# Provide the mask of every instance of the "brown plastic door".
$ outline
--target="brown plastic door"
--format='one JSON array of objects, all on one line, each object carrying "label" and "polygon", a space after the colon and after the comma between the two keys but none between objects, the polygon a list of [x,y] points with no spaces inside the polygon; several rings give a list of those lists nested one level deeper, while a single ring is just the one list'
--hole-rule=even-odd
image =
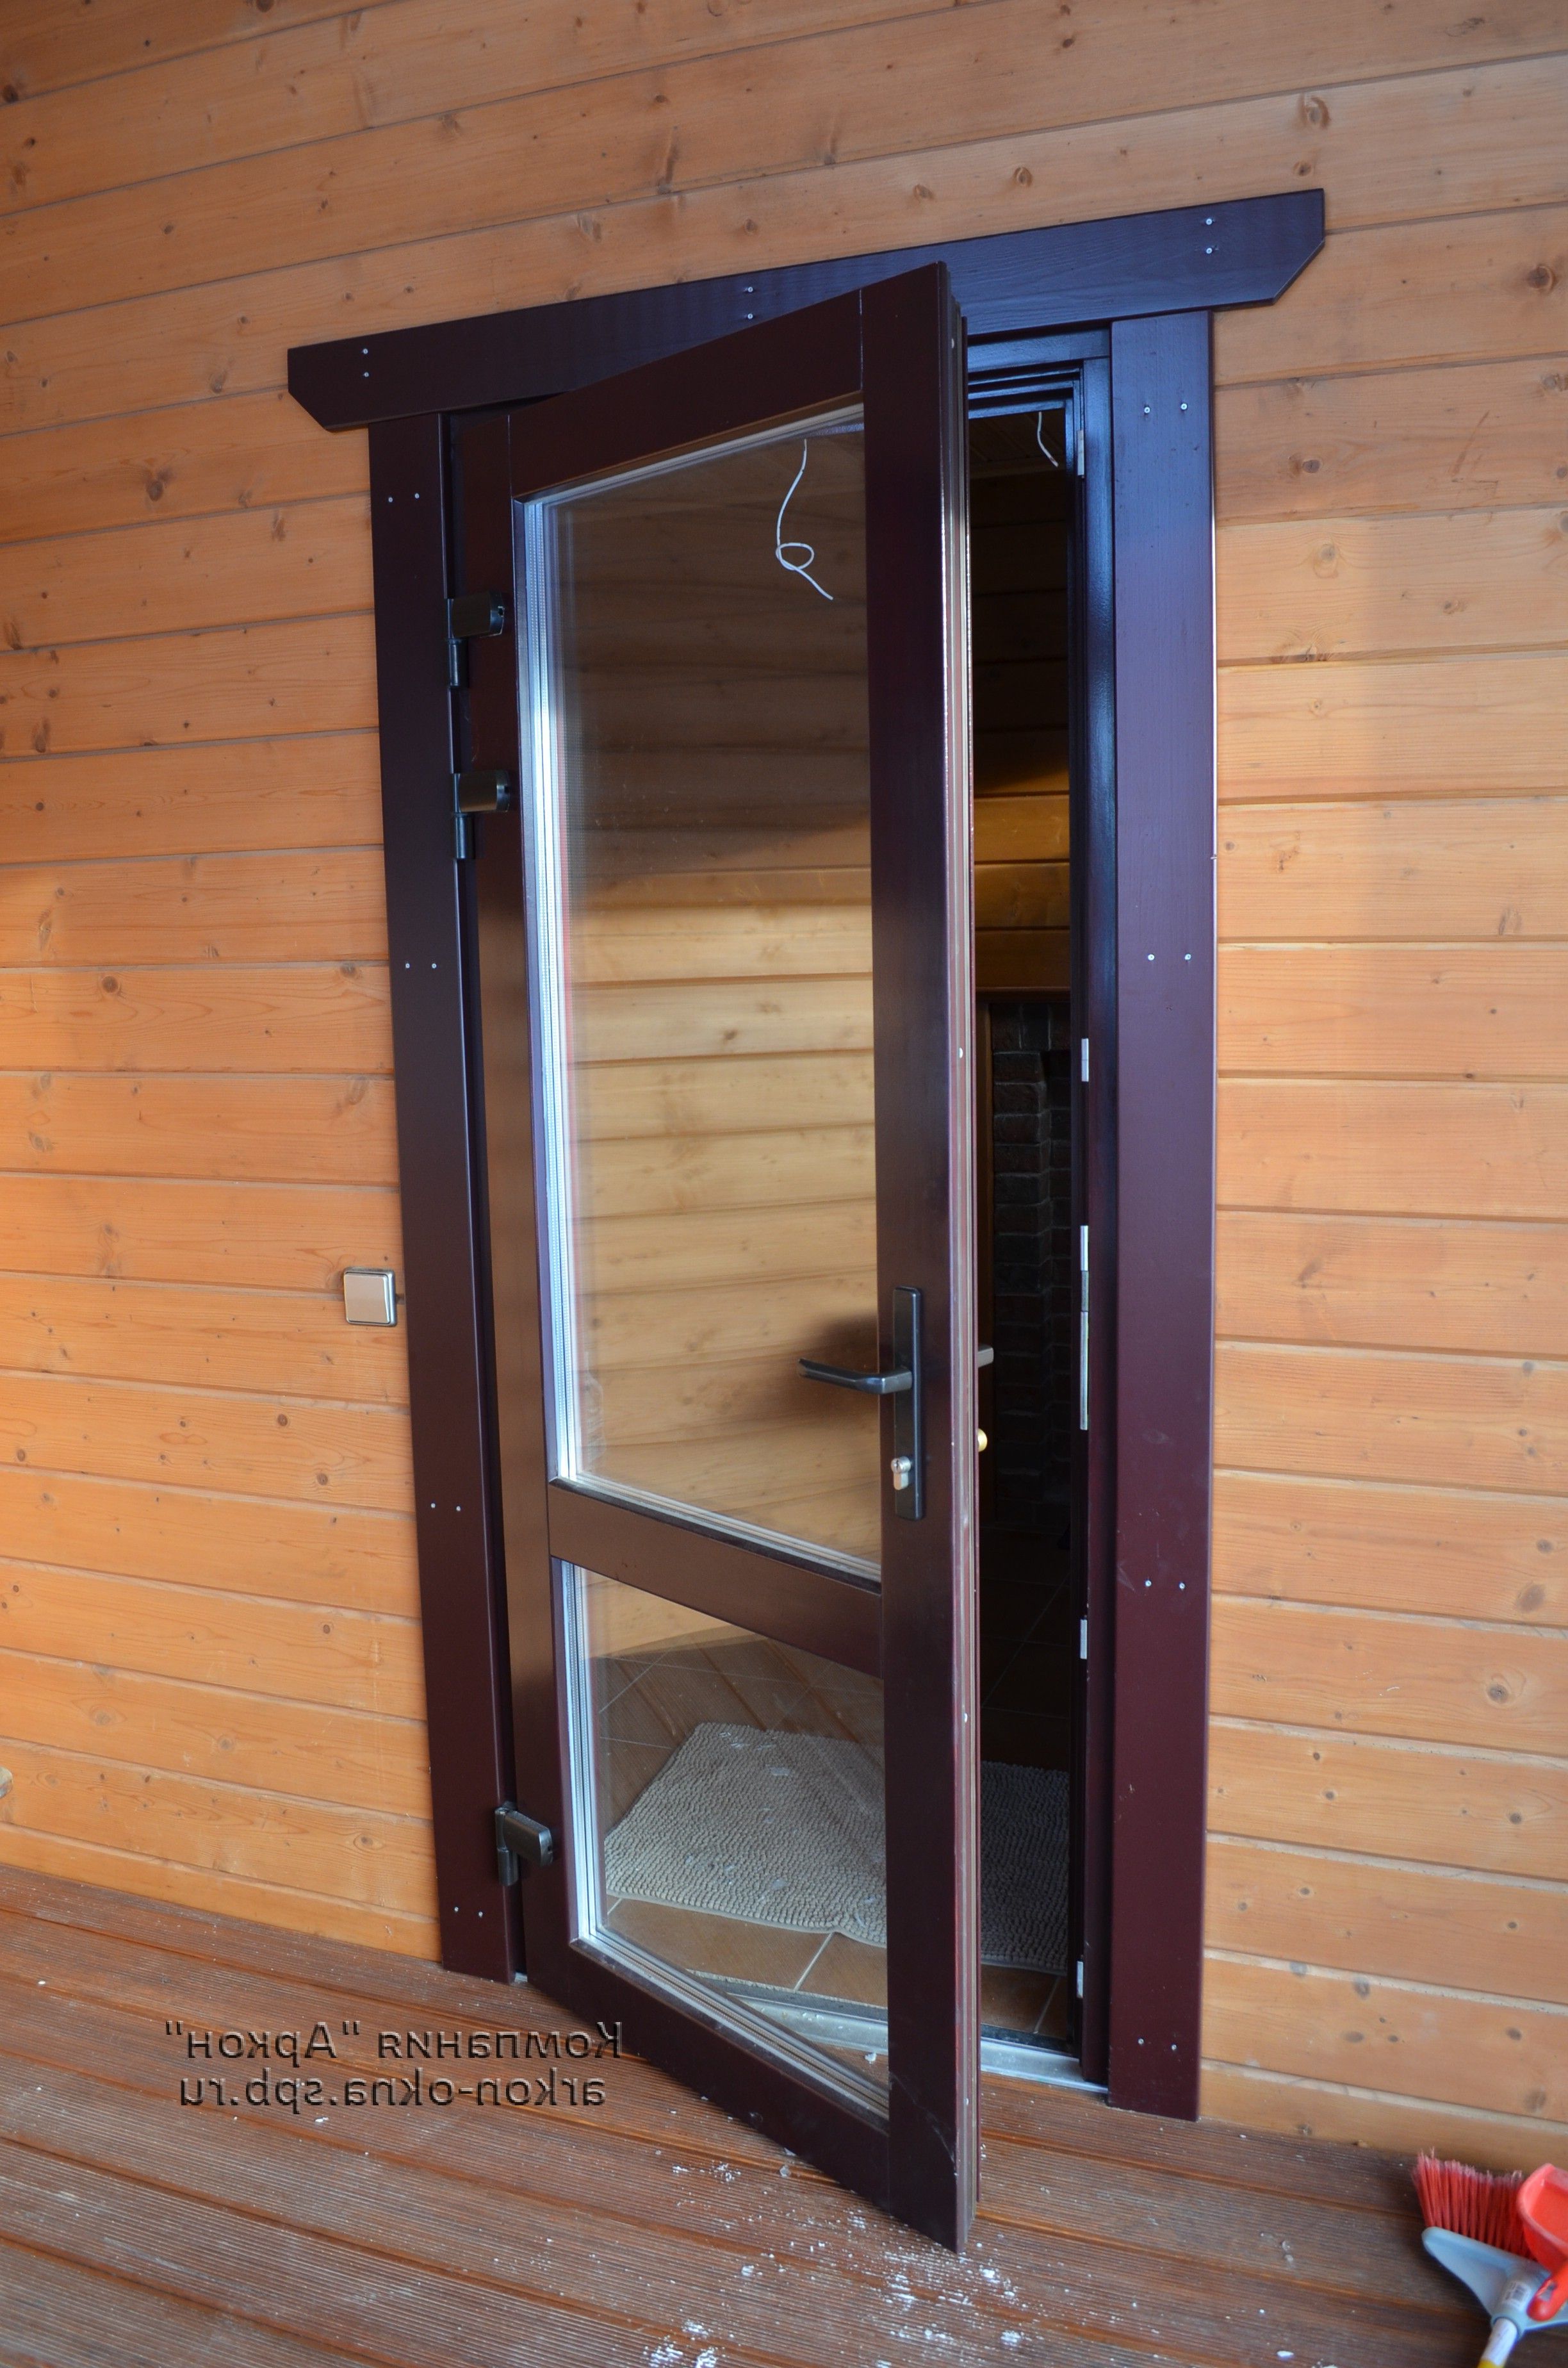
[{"label": "brown plastic door", "polygon": [[469,429],[460,447],[464,588],[506,592],[507,632],[474,647],[470,766],[506,776],[473,860],[488,1151],[497,1449],[504,1508],[518,1805],[551,1829],[555,1856],[522,1883],[528,1976],[577,2012],[620,2022],[631,2044],[931,2235],[961,2244],[974,2203],[978,2080],[973,1515],[975,1451],[968,724],[962,329],[939,265],[852,293]]}]

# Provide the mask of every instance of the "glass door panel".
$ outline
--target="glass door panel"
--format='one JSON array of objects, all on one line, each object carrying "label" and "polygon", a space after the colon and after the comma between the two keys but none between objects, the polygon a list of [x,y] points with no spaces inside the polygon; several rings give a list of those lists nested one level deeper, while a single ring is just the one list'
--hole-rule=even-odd
[{"label": "glass door panel", "polygon": [[574,1693],[578,1935],[666,1987],[697,1992],[738,2032],[755,2028],[772,2048],[812,2060],[844,2091],[879,2107],[886,2083],[886,1887],[881,1681],[840,1664],[592,1573],[568,1567],[563,1581]]},{"label": "glass door panel", "polygon": [[973,1611],[974,1344],[969,1120],[970,916],[961,332],[941,266],[870,287],[462,431],[464,566],[514,569],[516,643],[474,645],[470,760],[518,790],[485,825],[476,878],[497,1403],[519,1810],[550,1838],[521,1891],[528,1978],[576,2011],[621,2020],[630,2044],[935,2236],[960,2242],[974,2201],[977,2064]]},{"label": "glass door panel", "polygon": [[756,1543],[787,1541],[860,1577],[878,1570],[881,1492],[877,1402],[801,1379],[800,1357],[868,1369],[878,1360],[864,441],[858,410],[842,409],[551,492],[525,509],[535,872],[539,885],[557,1475],[635,1502],[678,1511]]}]

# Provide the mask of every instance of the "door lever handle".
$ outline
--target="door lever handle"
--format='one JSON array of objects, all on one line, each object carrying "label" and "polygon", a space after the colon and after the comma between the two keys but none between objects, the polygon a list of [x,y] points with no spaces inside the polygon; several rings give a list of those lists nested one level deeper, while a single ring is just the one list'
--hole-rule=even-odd
[{"label": "door lever handle", "polygon": [[[876,1395],[890,1395],[913,1390],[914,1375],[907,1367],[882,1372],[868,1373],[832,1365],[803,1357],[798,1360],[800,1373],[806,1378]],[[985,1344],[977,1349],[977,1364],[981,1369],[990,1366],[994,1361],[994,1348]]]},{"label": "door lever handle", "polygon": [[858,1392],[882,1396],[903,1394],[914,1390],[914,1373],[907,1366],[885,1372],[867,1372],[844,1368],[802,1357],[798,1361],[800,1374],[808,1379]]},{"label": "door lever handle", "polygon": [[804,1378],[890,1401],[892,1453],[890,1462],[893,1512],[902,1520],[921,1520],[925,1510],[925,1463],[922,1331],[922,1293],[918,1289],[898,1286],[892,1292],[891,1353],[894,1361],[887,1371],[866,1372],[801,1357],[797,1369]]}]

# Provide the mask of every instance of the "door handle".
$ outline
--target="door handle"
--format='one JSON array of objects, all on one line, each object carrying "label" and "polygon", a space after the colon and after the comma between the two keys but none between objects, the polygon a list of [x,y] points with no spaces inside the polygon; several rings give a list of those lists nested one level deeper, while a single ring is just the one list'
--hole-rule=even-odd
[{"label": "door handle", "polygon": [[[892,1351],[897,1362],[885,1371],[868,1372],[801,1357],[797,1368],[803,1378],[863,1394],[893,1400],[893,1451],[890,1466],[895,1515],[913,1521],[924,1518],[924,1474],[925,1459],[921,1325],[922,1295],[918,1290],[898,1287],[892,1292]],[[983,1368],[994,1362],[994,1348],[986,1344],[977,1349],[977,1365]]]},{"label": "door handle", "polygon": [[[908,1368],[869,1373],[832,1365],[802,1357],[798,1360],[800,1372],[806,1378],[860,1392],[881,1395],[900,1394],[912,1390],[915,1377]],[[994,1348],[987,1344],[977,1349],[977,1366],[983,1369],[994,1361]]]},{"label": "door handle", "polygon": [[894,1513],[903,1520],[917,1520],[924,1517],[924,1474],[925,1459],[921,1325],[922,1293],[916,1289],[897,1286],[892,1292],[892,1349],[894,1362],[885,1371],[868,1373],[801,1357],[797,1365],[802,1377],[892,1401],[892,1453],[890,1465]]},{"label": "door handle", "polygon": [[906,1367],[883,1372],[867,1372],[839,1367],[806,1358],[798,1360],[800,1374],[808,1379],[862,1393],[882,1396],[912,1392],[915,1374]]}]

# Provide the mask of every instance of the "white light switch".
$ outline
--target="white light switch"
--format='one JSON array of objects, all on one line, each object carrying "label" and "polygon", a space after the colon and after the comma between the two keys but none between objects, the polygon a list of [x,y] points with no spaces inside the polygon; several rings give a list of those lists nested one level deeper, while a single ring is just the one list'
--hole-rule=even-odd
[{"label": "white light switch", "polygon": [[343,1272],[343,1292],[346,1321],[352,1324],[389,1326],[396,1324],[395,1276],[392,1269],[348,1269]]}]

